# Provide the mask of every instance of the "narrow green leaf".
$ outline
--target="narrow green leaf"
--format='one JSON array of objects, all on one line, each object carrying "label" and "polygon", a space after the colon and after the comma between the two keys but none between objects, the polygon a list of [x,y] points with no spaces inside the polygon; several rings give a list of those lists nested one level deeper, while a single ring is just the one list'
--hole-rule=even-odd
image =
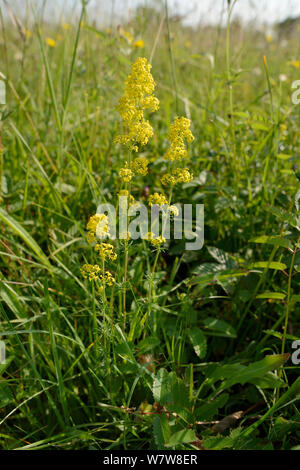
[{"label": "narrow green leaf", "polygon": [[283,300],[286,296],[286,294],[278,292],[265,292],[256,296],[257,299],[272,299]]},{"label": "narrow green leaf", "polygon": [[51,268],[51,265],[48,259],[34,239],[33,239],[20,223],[18,222],[6,212],[3,208],[0,208],[0,220],[11,228],[16,234],[22,238],[24,242],[28,245],[42,263],[49,268]]}]

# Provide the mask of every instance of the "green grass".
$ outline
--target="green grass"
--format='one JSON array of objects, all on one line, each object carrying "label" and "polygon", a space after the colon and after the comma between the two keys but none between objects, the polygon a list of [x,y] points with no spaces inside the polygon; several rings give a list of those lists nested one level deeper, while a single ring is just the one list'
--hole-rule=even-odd
[{"label": "green grass", "polygon": [[[289,61],[299,58],[299,29],[284,41],[274,38],[270,44],[262,33],[228,22],[228,27],[187,28],[170,16],[166,8],[160,13],[141,8],[131,22],[122,28],[146,43],[144,49],[135,49],[120,29],[98,30],[83,9],[80,22],[65,30],[60,23],[27,25],[31,33],[3,19],[1,43],[0,70],[6,76],[7,106],[2,106],[0,172],[0,339],[6,342],[7,363],[0,366],[0,447],[6,449],[289,449],[299,446],[300,429],[299,396],[299,367],[290,361],[292,340],[300,338],[299,293],[300,267],[298,198],[299,132],[300,107],[291,103],[291,85],[300,73]],[[194,181],[174,188],[172,202],[205,204],[205,245],[200,251],[185,251],[183,241],[171,241],[159,255],[145,242],[128,242],[128,277],[124,284],[124,244],[117,242],[118,259],[108,266],[117,277],[116,287],[106,289],[106,302],[80,274],[82,264],[96,262],[96,255],[85,240],[85,226],[100,202],[115,202],[122,183],[117,175],[128,155],[113,141],[120,131],[120,120],[116,107],[132,64],[139,55],[150,59],[161,109],[149,117],[155,134],[142,152],[150,161],[148,176],[136,178],[130,188],[136,200],[145,201],[148,188],[150,192],[161,191],[160,175],[168,168],[163,156],[167,148],[168,127],[176,115],[190,117],[195,141],[190,145],[188,167],[193,171]],[[47,36],[58,41],[53,49],[45,42]],[[123,305],[123,292],[126,291],[126,320]]]}]

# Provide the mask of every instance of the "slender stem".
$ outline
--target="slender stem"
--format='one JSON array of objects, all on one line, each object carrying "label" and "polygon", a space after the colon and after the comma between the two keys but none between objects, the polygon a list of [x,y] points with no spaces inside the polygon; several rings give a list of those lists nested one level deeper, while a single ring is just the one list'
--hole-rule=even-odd
[{"label": "slender stem", "polygon": [[290,305],[291,293],[291,287],[293,270],[294,266],[295,258],[300,240],[300,236],[299,235],[295,249],[294,249],[292,257],[289,271],[288,284],[287,300],[286,307],[285,321],[284,326],[284,330],[282,344],[281,353],[284,354],[285,350],[286,339],[287,331],[289,316]]}]

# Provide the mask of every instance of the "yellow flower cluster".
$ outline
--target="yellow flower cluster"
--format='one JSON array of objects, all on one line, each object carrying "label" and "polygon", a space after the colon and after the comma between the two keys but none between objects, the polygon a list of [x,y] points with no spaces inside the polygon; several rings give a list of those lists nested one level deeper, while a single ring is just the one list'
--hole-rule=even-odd
[{"label": "yellow flower cluster", "polygon": [[161,183],[165,186],[173,186],[178,183],[186,183],[190,182],[193,178],[193,174],[186,168],[176,168],[170,173],[164,174],[161,178]]},{"label": "yellow flower cluster", "polygon": [[125,167],[120,169],[119,171],[119,175],[122,180],[126,183],[130,182],[134,174],[132,170],[128,168],[128,165],[126,161],[125,166]]},{"label": "yellow flower cluster", "polygon": [[149,121],[145,120],[143,112],[148,109],[152,112],[158,109],[159,101],[153,94],[155,87],[155,83],[150,71],[151,67],[146,58],[139,57],[132,66],[131,72],[126,80],[124,96],[120,100],[117,108],[123,121],[124,128],[127,128],[127,133],[118,136],[115,140],[116,143],[124,144],[134,151],[138,151],[138,145],[145,146],[154,133]]},{"label": "yellow flower cluster", "polygon": [[115,279],[109,271],[105,271],[102,275],[101,270],[101,268],[97,265],[86,264],[81,267],[81,273],[85,279],[87,279],[90,281],[100,281],[102,285],[98,288],[99,292],[103,289],[105,285],[110,286],[111,286],[115,283]]},{"label": "yellow flower cluster", "polygon": [[84,264],[81,268],[80,270],[82,275],[85,279],[89,279],[89,281],[96,281],[99,277],[99,275],[101,271],[100,267],[98,265]]},{"label": "yellow flower cluster", "polygon": [[148,171],[148,167],[149,161],[144,157],[138,157],[133,161],[132,166],[132,170],[138,174],[142,175],[143,176],[147,175]]},{"label": "yellow flower cluster", "polygon": [[185,145],[185,140],[190,143],[195,139],[190,129],[190,120],[184,117],[176,117],[174,121],[170,127],[168,138],[171,144],[165,155],[165,159],[172,161],[176,160],[180,160],[187,157],[187,151]]},{"label": "yellow flower cluster", "polygon": [[159,246],[167,241],[166,240],[162,235],[161,235],[157,237],[154,236],[156,235],[151,232],[148,232],[147,236],[147,240],[153,245],[155,246]]},{"label": "yellow flower cluster", "polygon": [[115,279],[109,271],[105,271],[105,273],[100,275],[99,278],[99,279],[103,285],[113,286],[111,285],[115,284]]},{"label": "yellow flower cluster", "polygon": [[103,261],[107,259],[113,261],[117,258],[117,254],[115,253],[113,245],[110,245],[112,244],[101,242],[103,243],[96,244],[95,249],[96,253],[97,251],[100,257]]},{"label": "yellow flower cluster", "polygon": [[154,194],[149,196],[148,202],[150,206],[155,205],[161,205],[168,204],[168,202],[165,196],[156,192]]},{"label": "yellow flower cluster", "polygon": [[165,196],[156,192],[152,195],[149,196],[148,202],[150,206],[157,205],[161,206],[166,205],[168,210],[173,215],[177,216],[179,213],[179,212],[178,208],[174,205],[169,205],[169,204]]},{"label": "yellow flower cluster", "polygon": [[87,238],[88,242],[91,243],[96,242],[98,238],[102,239],[108,236],[109,234],[108,217],[104,214],[96,214],[90,218],[87,224],[87,231],[88,229]]}]

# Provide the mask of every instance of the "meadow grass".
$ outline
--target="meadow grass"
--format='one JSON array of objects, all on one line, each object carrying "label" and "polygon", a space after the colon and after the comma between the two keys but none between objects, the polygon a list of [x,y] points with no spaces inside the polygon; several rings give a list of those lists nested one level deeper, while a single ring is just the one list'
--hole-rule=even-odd
[{"label": "meadow grass", "polygon": [[[170,16],[168,10],[139,9],[131,22],[118,28],[99,29],[84,9],[78,22],[71,18],[68,24],[42,22],[33,10],[34,25],[15,15],[14,22],[1,15],[1,71],[6,84],[7,106],[2,106],[0,170],[0,286],[1,338],[6,344],[6,363],[0,366],[0,444],[2,449],[288,449],[299,445],[299,366],[291,363],[292,341],[299,338],[299,220],[298,216],[299,176],[299,107],[291,102],[291,83],[300,77],[298,31],[286,38],[268,38],[262,33],[229,21],[226,27],[203,26],[193,30]],[[160,109],[148,116],[155,135],[139,154],[150,161],[148,175],[136,177],[129,190],[136,200],[145,202],[149,195],[163,190],[160,178],[169,165],[163,157],[168,147],[168,129],[176,116],[188,117],[195,140],[189,147],[188,167],[194,174],[193,180],[173,189],[172,202],[205,204],[205,245],[200,251],[185,251],[184,240],[171,240],[158,250],[145,241],[113,243],[119,257],[108,265],[116,277],[116,285],[105,289],[105,297],[98,294],[94,284],[81,277],[80,268],[86,263],[97,263],[97,255],[86,240],[86,225],[101,201],[116,204],[118,192],[123,188],[119,172],[127,158],[127,152],[113,140],[120,134],[121,122],[116,106],[124,91],[124,82],[138,56],[151,62]]]}]

